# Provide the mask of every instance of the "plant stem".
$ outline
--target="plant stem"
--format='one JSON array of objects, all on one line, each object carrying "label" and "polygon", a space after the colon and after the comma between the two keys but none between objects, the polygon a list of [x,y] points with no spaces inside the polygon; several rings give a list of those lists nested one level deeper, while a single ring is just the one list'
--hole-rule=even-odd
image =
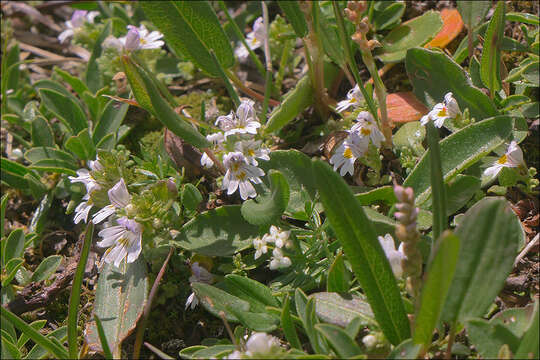
[{"label": "plant stem", "polygon": [[263,20],[265,28],[264,49],[266,67],[265,86],[265,91],[263,103],[262,110],[260,117],[262,124],[266,123],[267,116],[268,104],[272,87],[272,66],[270,49],[269,42],[269,22],[268,9],[265,1],[261,1],[262,10],[263,16]]},{"label": "plant stem", "polygon": [[[447,223],[446,208],[446,197],[441,162],[439,139],[439,134],[432,121],[429,121],[426,125],[431,169],[432,204],[433,214],[433,240],[435,241],[439,238],[441,234],[446,228]],[[436,245],[431,248],[436,250]]]},{"label": "plant stem", "polygon": [[[249,53],[250,57],[253,61],[259,72],[264,76],[266,76],[266,71],[263,65],[257,56],[254,52],[249,46],[246,41],[243,33],[241,29],[240,29],[235,21],[229,13],[226,6],[225,2],[222,0],[218,1],[220,7],[225,14],[235,33]],[[267,33],[268,35],[268,30]]]},{"label": "plant stem", "polygon": [[281,90],[285,69],[288,65],[289,57],[293,49],[294,44],[293,40],[286,40],[284,46],[282,55],[280,61],[279,69],[275,79],[274,86],[278,93],[279,94]]},{"label": "plant stem", "polygon": [[445,359],[451,359],[452,349],[453,344],[455,339],[455,324],[451,324],[450,327],[449,334],[449,338],[446,351],[445,354]]},{"label": "plant stem", "polygon": [[224,82],[226,88],[236,108],[237,107],[241,104],[240,99],[237,93],[233,87],[232,86],[226,74],[226,69],[223,68],[216,56],[214,51],[211,48],[210,53],[215,64],[217,69],[219,70],[220,76]]},{"label": "plant stem", "polygon": [[173,253],[174,249],[175,248],[171,247],[167,256],[154,282],[147,301],[144,308],[141,321],[138,327],[135,340],[133,354],[133,359],[139,359],[140,349],[142,345],[144,332],[148,318],[150,312],[153,299],[156,293],[160,282],[164,274],[167,265]]},{"label": "plant stem", "polygon": [[85,270],[93,234],[93,223],[89,222],[86,228],[81,249],[81,251],[72,286],[69,302],[68,315],[68,338],[69,358],[77,358],[78,338],[77,334],[78,312],[78,308],[80,301],[80,293]]},{"label": "plant stem", "polygon": [[[251,89],[244,85],[240,79],[232,72],[231,71],[227,71],[227,75],[229,78],[239,90],[243,92],[249,96],[256,99],[260,101],[264,101],[264,96]],[[273,106],[279,106],[280,102],[273,99],[269,99],[269,104]]]}]

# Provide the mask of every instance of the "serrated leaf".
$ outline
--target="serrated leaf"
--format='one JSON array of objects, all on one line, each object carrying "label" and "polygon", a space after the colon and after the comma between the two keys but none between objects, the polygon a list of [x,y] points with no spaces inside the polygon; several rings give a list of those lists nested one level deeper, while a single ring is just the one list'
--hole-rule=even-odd
[{"label": "serrated leaf", "polygon": [[169,1],[171,2],[148,3],[142,2],[141,6],[146,15],[164,36],[168,46],[172,48],[177,54],[181,54],[191,60],[203,70],[212,76],[219,77],[221,72],[212,59],[210,50],[214,51],[219,62],[224,68],[230,68],[234,63],[234,55],[229,40],[224,32],[214,11],[208,1]]},{"label": "serrated leaf", "polygon": [[465,71],[455,62],[445,54],[439,51],[431,50],[420,48],[415,48],[407,51],[405,62],[408,76],[413,86],[414,92],[417,98],[431,109],[437,103],[441,102],[447,92],[452,92],[461,109],[469,108],[470,114],[478,120],[497,115],[497,110],[492,100],[479,89],[473,86]]},{"label": "serrated leaf", "polygon": [[289,201],[290,195],[289,186],[285,177],[278,170],[270,170],[268,174],[271,183],[270,188],[271,193],[267,195],[260,195],[255,199],[246,201],[242,204],[241,209],[242,216],[250,223],[254,225],[265,225],[273,223],[280,218],[280,217],[286,209]]},{"label": "serrated leaf", "polygon": [[198,215],[187,223],[181,228],[180,233],[170,242],[185,249],[204,255],[211,256],[229,256],[249,246],[254,238],[259,237],[259,228],[246,222],[241,215],[239,205],[228,205],[204,212]]},{"label": "serrated leaf", "polygon": [[393,29],[381,42],[382,47],[375,51],[376,56],[382,61],[386,63],[400,62],[404,59],[408,49],[423,45],[433,38],[441,28],[443,24],[439,13],[434,11],[428,11],[422,15],[406,22]]},{"label": "serrated leaf", "polygon": [[375,324],[375,319],[370,306],[365,297],[356,296],[356,295],[341,294],[330,292],[320,292],[309,295],[315,299],[315,310],[318,317],[322,320],[326,322],[344,327],[350,324],[353,320],[357,318],[361,319],[362,325]]},{"label": "serrated leaf", "polygon": [[[456,177],[458,174],[489,153],[506,142],[511,138],[514,124],[516,118],[505,116],[496,116],[470,125],[456,132],[440,141],[441,161],[442,170],[445,182],[447,182]],[[406,179],[403,185],[413,188],[416,199],[416,204],[422,208],[426,208],[427,200],[431,193],[430,174],[430,152],[426,151],[416,166]]]},{"label": "serrated leaf", "polygon": [[[112,352],[116,355],[122,342],[135,328],[136,324],[142,313],[147,300],[149,290],[145,260],[140,256],[137,260],[131,263],[124,263],[118,268],[111,264],[104,264],[99,276],[94,304],[93,314],[97,314],[101,321]],[[102,352],[101,345],[95,322],[93,321],[86,324],[85,338],[91,351]]]},{"label": "serrated leaf", "polygon": [[456,321],[464,321],[471,318],[483,316],[494,299],[504,285],[506,278],[512,269],[514,260],[520,243],[521,227],[519,220],[510,208],[509,204],[504,198],[488,197],[479,201],[466,212],[464,218],[455,230],[455,234],[460,239],[461,245],[455,274],[443,312],[443,320]]},{"label": "serrated leaf", "polygon": [[504,2],[498,2],[485,34],[483,45],[482,55],[480,63],[480,74],[482,81],[491,92],[492,95],[502,88],[500,69],[501,57],[501,47],[504,35],[505,19],[505,6]]}]

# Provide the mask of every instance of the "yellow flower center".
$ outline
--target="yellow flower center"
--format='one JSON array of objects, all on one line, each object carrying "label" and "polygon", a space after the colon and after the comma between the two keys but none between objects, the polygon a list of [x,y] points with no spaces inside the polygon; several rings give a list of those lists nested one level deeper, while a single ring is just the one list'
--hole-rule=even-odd
[{"label": "yellow flower center", "polygon": [[440,117],[448,116],[447,115],[447,109],[445,105],[437,115]]},{"label": "yellow flower center", "polygon": [[252,157],[256,154],[255,153],[254,149],[249,149],[248,151],[248,155]]},{"label": "yellow flower center", "polygon": [[352,150],[351,149],[347,147],[344,152],[343,155],[346,158],[351,159],[353,156]]},{"label": "yellow flower center", "polygon": [[361,132],[362,134],[367,136],[368,135],[371,133],[371,129],[367,128],[361,128]]},{"label": "yellow flower center", "polygon": [[505,154],[501,156],[498,161],[499,164],[503,164],[507,163],[507,155]]},{"label": "yellow flower center", "polygon": [[240,172],[237,176],[239,179],[243,181],[246,177],[246,173],[242,171],[243,172]]},{"label": "yellow flower center", "polygon": [[237,163],[233,163],[232,166],[232,168],[233,172],[237,172],[239,170],[239,166],[241,166]]},{"label": "yellow flower center", "polygon": [[144,38],[140,38],[140,43],[142,44],[146,44],[147,42]]}]

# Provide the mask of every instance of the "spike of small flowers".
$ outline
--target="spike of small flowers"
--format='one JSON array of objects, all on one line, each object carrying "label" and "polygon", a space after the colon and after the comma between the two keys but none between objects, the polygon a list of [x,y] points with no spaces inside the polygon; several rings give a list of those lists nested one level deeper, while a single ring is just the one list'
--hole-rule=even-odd
[{"label": "spike of small flowers", "polygon": [[126,217],[121,217],[116,220],[119,225],[107,227],[99,232],[98,235],[104,239],[96,244],[101,247],[109,247],[105,253],[103,259],[107,263],[113,263],[115,267],[119,266],[122,260],[126,259],[127,263],[134,262],[138,257],[142,249],[142,226],[134,220],[129,219]]},{"label": "spike of small flowers", "polygon": [[342,101],[338,102],[336,109],[337,112],[340,113],[346,110],[350,107],[358,107],[363,100],[364,99],[363,95],[360,90],[358,84],[356,84],[354,88],[350,89],[347,94],[347,99]]},{"label": "spike of small flowers", "polygon": [[261,183],[260,177],[264,175],[264,171],[257,167],[249,164],[245,156],[240,152],[232,152],[225,155],[224,158],[223,163],[226,169],[226,173],[223,179],[223,189],[227,189],[227,194],[230,195],[234,193],[238,189],[239,189],[242,200],[255,197],[257,195],[255,189],[251,183],[257,184]]},{"label": "spike of small flowers", "polygon": [[442,127],[446,119],[452,119],[462,115],[459,106],[457,102],[454,98],[452,93],[450,92],[444,96],[444,101],[435,105],[433,109],[426,115],[422,117],[420,121],[422,125],[426,125],[430,121],[434,121],[434,125],[438,128]]},{"label": "spike of small flowers", "polygon": [[489,176],[496,176],[504,167],[513,168],[522,166],[526,166],[523,157],[523,153],[516,141],[512,141],[509,146],[507,150],[493,165],[484,170],[484,175]]}]

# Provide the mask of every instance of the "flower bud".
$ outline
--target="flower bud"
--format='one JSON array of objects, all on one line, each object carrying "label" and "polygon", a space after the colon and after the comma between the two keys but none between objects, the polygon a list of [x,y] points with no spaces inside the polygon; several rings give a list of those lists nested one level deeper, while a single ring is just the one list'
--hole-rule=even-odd
[{"label": "flower bud", "polygon": [[363,344],[365,345],[368,350],[372,350],[377,344],[378,342],[376,336],[369,334],[365,336],[362,339]]},{"label": "flower bud", "polygon": [[136,209],[134,205],[130,203],[125,208],[126,213],[128,216],[129,217],[133,217],[135,215],[136,211]]}]

